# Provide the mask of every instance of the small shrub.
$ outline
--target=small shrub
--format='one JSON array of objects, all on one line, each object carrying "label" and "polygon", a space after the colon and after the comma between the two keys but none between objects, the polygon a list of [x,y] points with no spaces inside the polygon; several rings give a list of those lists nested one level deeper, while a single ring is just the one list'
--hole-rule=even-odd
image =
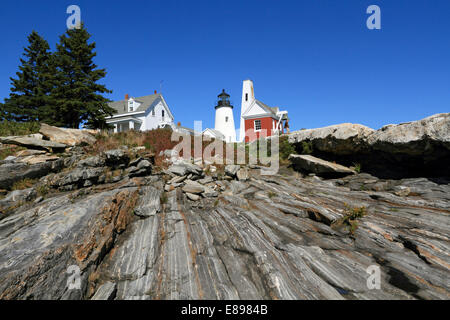
[{"label": "small shrub", "polygon": [[48,185],[43,184],[45,185],[41,185],[37,187],[36,186],[36,190],[39,196],[45,197],[49,192],[49,188]]},{"label": "small shrub", "polygon": [[345,224],[349,227],[349,231],[352,236],[353,236],[358,226],[358,224],[356,220],[361,218],[367,214],[367,212],[366,207],[362,206],[363,207],[356,207],[352,208],[345,204],[345,211],[344,213],[345,215],[342,221]]},{"label": "small shrub", "polygon": [[0,136],[17,136],[38,133],[40,129],[40,125],[39,122],[25,122],[5,121],[1,121],[0,124]]},{"label": "small shrub", "polygon": [[301,145],[302,149],[302,154],[312,154],[313,152],[313,145],[311,141],[303,141]]},{"label": "small shrub", "polygon": [[28,178],[15,182],[11,188],[11,190],[22,190],[27,189],[31,187],[35,184],[36,180],[34,179],[29,179]]},{"label": "small shrub", "polygon": [[146,150],[154,151],[151,149],[153,149],[151,144],[147,141],[145,143],[144,141],[144,146]]},{"label": "small shrub", "polygon": [[284,160],[288,159],[289,155],[297,153],[296,152],[295,147],[291,144],[289,143],[288,138],[287,136],[282,136],[279,140],[279,154],[281,159]]},{"label": "small shrub", "polygon": [[268,193],[268,197],[271,199],[277,195],[273,192],[271,191],[270,191]]},{"label": "small shrub", "polygon": [[359,163],[355,163],[353,164],[354,170],[358,173],[362,172],[361,171],[361,164]]},{"label": "small shrub", "polygon": [[168,200],[167,194],[164,192],[163,192],[160,197],[160,201],[162,205],[167,204]]},{"label": "small shrub", "polygon": [[9,156],[13,156],[18,152],[22,150],[26,150],[26,148],[24,147],[12,145],[4,145],[0,150],[0,160],[3,160]]},{"label": "small shrub", "polygon": [[10,156],[14,155],[16,151],[15,150],[17,149],[13,148],[9,147],[10,148],[5,148],[0,150],[0,160],[3,160],[9,156]]}]

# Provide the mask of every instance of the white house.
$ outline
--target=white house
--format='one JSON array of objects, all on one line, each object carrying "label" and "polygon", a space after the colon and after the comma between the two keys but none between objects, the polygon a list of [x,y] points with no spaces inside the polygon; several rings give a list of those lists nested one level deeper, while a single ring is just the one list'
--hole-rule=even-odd
[{"label": "white house", "polygon": [[162,95],[155,92],[156,94],[133,98],[127,94],[124,100],[117,101],[109,103],[109,106],[118,111],[113,116],[107,118],[107,123],[114,125],[114,132],[121,132],[133,129],[142,131],[168,127],[175,128],[173,115]]},{"label": "white house", "polygon": [[219,131],[214,129],[208,128],[201,133],[205,136],[207,136],[214,139],[220,140],[224,140],[226,139],[224,135]]}]

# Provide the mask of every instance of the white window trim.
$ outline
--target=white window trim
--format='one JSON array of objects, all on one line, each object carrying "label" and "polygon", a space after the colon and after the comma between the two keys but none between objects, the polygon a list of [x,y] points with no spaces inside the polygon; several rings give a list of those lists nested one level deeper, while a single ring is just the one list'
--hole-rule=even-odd
[{"label": "white window trim", "polygon": [[[260,132],[262,129],[262,124],[261,120],[254,120],[254,131],[256,132]],[[256,121],[259,121],[260,123],[260,129],[258,129],[260,130],[256,129]]]}]

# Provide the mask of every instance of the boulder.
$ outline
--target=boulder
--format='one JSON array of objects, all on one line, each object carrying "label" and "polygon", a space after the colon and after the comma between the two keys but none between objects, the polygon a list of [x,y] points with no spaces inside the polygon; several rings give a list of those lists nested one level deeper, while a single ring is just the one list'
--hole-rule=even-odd
[{"label": "boulder", "polygon": [[117,290],[116,288],[116,284],[113,282],[108,281],[100,286],[93,297],[92,296],[91,300],[113,300]]},{"label": "boulder", "polygon": [[238,165],[229,165],[225,166],[225,173],[232,177],[234,177],[240,168],[240,166]]},{"label": "boulder", "polygon": [[245,181],[249,179],[249,173],[247,169],[248,168],[242,168],[237,171],[236,176],[239,181]]},{"label": "boulder", "polygon": [[206,197],[207,198],[218,197],[219,195],[219,193],[211,187],[205,186],[204,189],[203,193],[202,191],[202,196]]},{"label": "boulder", "polygon": [[16,161],[17,159],[17,157],[13,156],[9,156],[7,157],[2,161],[7,162],[11,163]]},{"label": "boulder", "polygon": [[29,164],[36,164],[50,161],[54,161],[60,159],[59,157],[51,155],[31,155],[29,156],[24,157],[19,161],[21,162]]},{"label": "boulder", "polygon": [[21,203],[31,201],[36,198],[37,194],[37,192],[32,188],[27,188],[29,189],[19,190],[15,190],[11,192],[4,198],[0,200],[0,211],[5,211]]},{"label": "boulder", "polygon": [[179,176],[183,176],[191,174],[196,175],[202,175],[203,171],[201,167],[197,165],[188,162],[182,161],[175,163],[168,168],[168,172]]},{"label": "boulder", "polygon": [[124,166],[128,164],[130,160],[129,156],[124,150],[120,149],[116,149],[114,150],[110,150],[105,152],[104,155],[105,161],[107,166],[114,167]]},{"label": "boulder", "polygon": [[168,183],[171,184],[177,184],[182,182],[188,177],[186,176],[177,176],[173,177]]},{"label": "boulder", "polygon": [[[52,181],[51,184],[52,186],[70,190],[81,187],[88,186],[92,185],[97,183],[99,178],[104,172],[104,168],[77,168],[67,173],[61,174]],[[69,188],[66,186],[72,186]]]},{"label": "boulder", "polygon": [[44,150],[36,150],[30,149],[26,149],[24,150],[19,151],[16,153],[16,157],[24,157],[34,155],[42,155],[46,153]]},{"label": "boulder", "polygon": [[366,143],[367,139],[375,130],[359,124],[344,123],[344,124],[333,125],[321,128],[296,131],[288,135],[288,142],[295,144],[307,141],[312,142],[314,150],[325,151],[331,151],[336,154],[342,154],[344,155],[362,151],[367,148]]},{"label": "boulder", "polygon": [[105,159],[99,156],[92,156],[78,162],[77,165],[77,166],[81,168],[86,167],[100,167],[105,166]]},{"label": "boulder", "polygon": [[55,152],[60,152],[64,151],[67,145],[61,143],[55,142],[39,139],[35,137],[29,136],[11,136],[7,137],[0,137],[0,142],[4,144],[11,144],[21,146],[32,149],[40,149],[40,150],[44,149],[48,151]]},{"label": "boulder", "polygon": [[130,167],[128,171],[130,176],[130,177],[134,177],[147,175],[151,173],[152,166],[151,163],[147,160],[141,160],[137,165],[136,167]]},{"label": "boulder", "polygon": [[64,161],[61,159],[55,161],[45,162],[28,165],[24,163],[19,162],[11,163],[7,163],[0,166],[0,188],[6,189],[10,189],[15,182],[25,179],[35,179],[40,178],[52,172],[57,172],[61,170],[64,166]]},{"label": "boulder", "polygon": [[199,183],[204,185],[209,183],[213,182],[213,178],[210,176],[206,176],[205,178],[201,179],[198,180]]},{"label": "boulder", "polygon": [[185,193],[200,194],[205,191],[205,187],[202,185],[194,181],[188,180],[186,180],[186,184],[185,185],[182,189]]},{"label": "boulder", "polygon": [[295,168],[302,171],[311,172],[319,175],[326,176],[343,176],[353,174],[357,173],[356,172],[344,166],[334,163],[323,160],[310,155],[298,155],[290,154],[289,159]]},{"label": "boulder", "polygon": [[300,149],[304,143],[311,144],[314,155],[329,161],[335,161],[349,166],[355,163],[359,163],[364,171],[381,178],[428,177],[435,177],[450,176],[450,132],[450,113],[444,113],[431,116],[421,120],[398,124],[385,126],[378,130],[374,130],[358,124],[342,124],[321,128],[298,131],[288,134],[288,141]]},{"label": "boulder", "polygon": [[200,196],[196,194],[191,194],[193,193],[186,192],[186,196],[191,200],[194,201],[198,201],[200,198]]},{"label": "boulder", "polygon": [[95,143],[96,141],[95,137],[92,134],[85,130],[73,129],[60,128],[52,126],[42,123],[40,129],[40,133],[51,141],[64,144],[70,146],[80,145],[84,144],[86,145]]}]

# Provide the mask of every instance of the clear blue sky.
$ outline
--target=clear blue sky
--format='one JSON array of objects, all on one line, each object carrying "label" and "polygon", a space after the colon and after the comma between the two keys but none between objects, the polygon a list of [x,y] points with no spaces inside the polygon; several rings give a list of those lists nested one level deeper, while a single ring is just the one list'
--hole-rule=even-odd
[{"label": "clear blue sky", "polygon": [[[15,74],[28,34],[34,29],[44,36],[54,48],[60,34],[65,33],[68,4],[80,5],[83,20],[97,45],[96,64],[107,69],[107,76],[103,81],[113,93],[109,98],[115,100],[122,99],[126,93],[135,96],[147,95],[158,89],[163,79],[163,94],[177,119],[182,125],[193,127],[193,120],[203,120],[205,127],[214,127],[214,102],[223,87],[228,91],[235,106],[235,123],[239,123],[242,80],[250,78],[254,81],[256,98],[271,106],[278,106],[289,111],[291,129],[310,128],[345,122],[359,123],[375,128],[388,124],[420,119],[435,113],[450,112],[450,1],[446,0],[299,0],[293,1],[237,0],[178,1],[166,0],[151,1],[145,0],[110,1],[76,0],[32,1],[26,0],[2,0],[0,15],[0,28],[2,35],[0,51],[0,100],[8,96],[10,87],[9,77]],[[382,30],[368,30],[366,26],[366,9],[371,3],[381,7]]]}]

